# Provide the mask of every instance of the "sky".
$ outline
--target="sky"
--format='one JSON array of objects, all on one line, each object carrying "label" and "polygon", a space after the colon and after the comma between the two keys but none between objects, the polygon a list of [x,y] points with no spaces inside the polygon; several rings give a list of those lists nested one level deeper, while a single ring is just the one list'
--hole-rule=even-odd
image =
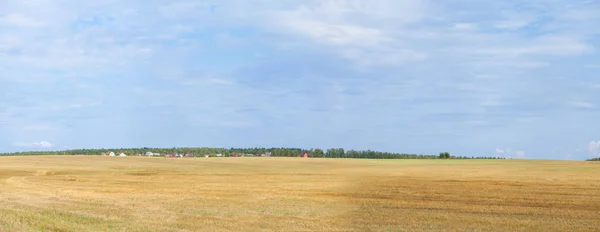
[{"label": "sky", "polygon": [[274,147],[367,149],[391,152],[433,154],[445,151],[458,156],[496,156],[533,159],[584,159],[600,156],[600,1],[596,0],[298,0],[143,0],[120,1],[114,0],[0,0],[0,152],[89,148],[152,147]]}]

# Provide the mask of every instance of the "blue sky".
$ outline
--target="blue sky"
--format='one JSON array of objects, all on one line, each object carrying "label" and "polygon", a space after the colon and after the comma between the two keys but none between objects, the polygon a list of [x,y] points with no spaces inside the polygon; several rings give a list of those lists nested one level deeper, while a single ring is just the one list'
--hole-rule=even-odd
[{"label": "blue sky", "polygon": [[218,147],[338,147],[398,152],[435,154],[446,150],[456,155],[548,159],[582,159],[598,156],[600,151],[600,55],[600,0],[509,0],[505,1],[463,0],[434,1],[424,0],[213,0],[134,1],[100,0],[94,1],[0,0],[0,152],[86,148],[203,146]]}]

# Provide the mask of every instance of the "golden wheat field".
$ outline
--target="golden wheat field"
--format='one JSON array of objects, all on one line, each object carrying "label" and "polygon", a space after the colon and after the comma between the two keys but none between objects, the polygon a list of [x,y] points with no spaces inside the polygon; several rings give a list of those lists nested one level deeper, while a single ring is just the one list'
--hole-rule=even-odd
[{"label": "golden wheat field", "polygon": [[134,157],[109,157],[43,156],[37,157],[0,157],[0,231],[600,231],[600,162],[511,160],[369,160],[335,159],[269,158],[189,158],[177,159]]}]

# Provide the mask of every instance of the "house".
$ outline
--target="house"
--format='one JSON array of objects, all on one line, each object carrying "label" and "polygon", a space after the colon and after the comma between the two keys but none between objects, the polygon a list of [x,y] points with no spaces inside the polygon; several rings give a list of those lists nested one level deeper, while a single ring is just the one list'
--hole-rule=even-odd
[{"label": "house", "polygon": [[122,152],[118,155],[121,157],[128,156],[124,153]]},{"label": "house", "polygon": [[246,155],[243,153],[234,153],[230,155],[233,157],[243,157]]},{"label": "house", "polygon": [[307,151],[303,151],[301,154],[301,157],[304,158],[308,158],[309,156],[308,152]]},{"label": "house", "polygon": [[147,152],[146,151],[145,156],[151,157],[149,156],[154,156],[154,153],[150,152]]},{"label": "house", "polygon": [[110,152],[109,155],[110,156],[116,156],[114,152]]},{"label": "house", "polygon": [[266,152],[260,155],[262,157],[270,157],[271,156],[271,152]]}]

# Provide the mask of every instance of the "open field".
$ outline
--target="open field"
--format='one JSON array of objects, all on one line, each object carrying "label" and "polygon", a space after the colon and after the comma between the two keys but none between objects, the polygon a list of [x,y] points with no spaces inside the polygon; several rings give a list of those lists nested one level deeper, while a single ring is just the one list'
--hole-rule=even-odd
[{"label": "open field", "polygon": [[0,231],[457,231],[596,231],[600,229],[600,162],[508,160],[361,160],[339,159],[263,158],[208,158],[173,159],[134,157],[107,157],[45,156],[41,157],[0,157]]}]

